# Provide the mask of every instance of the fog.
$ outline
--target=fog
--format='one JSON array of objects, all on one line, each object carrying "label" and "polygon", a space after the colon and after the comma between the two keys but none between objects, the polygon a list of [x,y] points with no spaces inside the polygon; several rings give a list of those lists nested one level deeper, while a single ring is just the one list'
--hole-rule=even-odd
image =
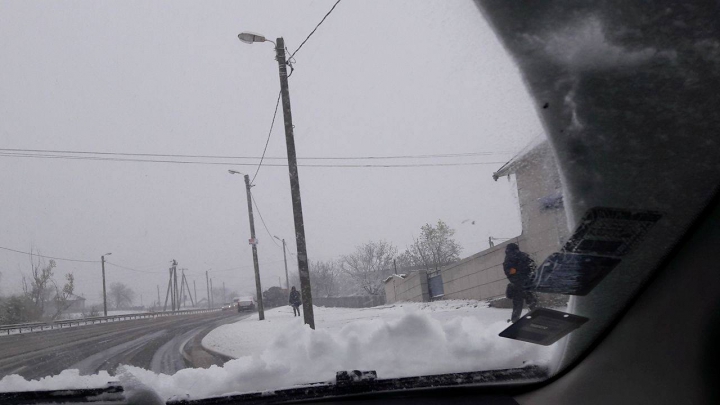
[{"label": "fog", "polygon": [[[164,300],[168,267],[173,258],[197,286],[200,299],[205,296],[205,270],[215,285],[243,293],[255,292],[246,198],[243,177],[229,175],[228,168],[254,175],[258,159],[154,159],[202,162],[198,164],[44,158],[8,155],[7,148],[97,152],[259,157],[263,152],[279,89],[278,72],[272,43],[242,44],[236,34],[253,30],[273,40],[281,35],[292,53],[336,1],[287,1],[129,2],[0,2],[0,149],[0,247],[72,259],[99,261],[101,254],[112,252],[106,269],[108,282],[121,281],[131,286],[147,305],[157,298],[158,284]],[[301,165],[435,165],[418,167],[300,167],[299,172],[309,260],[331,260],[370,240],[386,239],[403,251],[424,224],[442,220],[455,229],[465,257],[488,247],[488,237],[513,237],[521,232],[514,185],[503,178],[495,183],[491,174],[543,131],[517,70],[472,1],[343,1],[295,56],[294,71],[289,83],[298,159]],[[294,232],[282,117],[279,111],[268,145],[265,163],[255,178],[254,196],[269,232],[287,240],[290,252],[295,252]],[[284,280],[283,252],[255,214],[263,290]],[[100,264],[57,260],[57,280],[67,271],[76,274],[76,293],[94,304],[102,300]],[[29,271],[28,256],[0,249],[0,295],[20,291],[22,273]],[[368,157],[451,154],[484,153],[479,155],[406,159],[309,160],[313,157]],[[290,272],[297,270],[296,257],[289,255]],[[452,163],[478,163],[473,165],[437,166]]]}]

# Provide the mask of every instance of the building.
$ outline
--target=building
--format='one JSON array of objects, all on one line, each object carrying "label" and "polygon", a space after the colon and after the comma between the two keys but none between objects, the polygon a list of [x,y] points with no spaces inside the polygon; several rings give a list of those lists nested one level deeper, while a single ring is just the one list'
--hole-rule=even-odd
[{"label": "building", "polygon": [[522,229],[521,234],[503,242],[443,268],[440,272],[430,273],[419,271],[396,277],[388,277],[385,281],[386,301],[390,303],[398,301],[423,301],[439,299],[468,299],[491,300],[503,298],[508,282],[502,267],[505,255],[505,246],[509,243],[516,243],[539,264],[552,253],[558,251],[569,235],[562,196],[562,187],[556,163],[550,146],[543,137],[531,143],[514,158],[505,164],[492,175],[496,181],[504,177],[514,177],[516,182]]},{"label": "building", "polygon": [[[86,298],[72,294],[68,298],[65,304],[66,308],[60,312],[63,314],[78,313],[84,313],[85,309]],[[54,315],[57,309],[57,302],[54,297],[45,307],[45,315]]]}]

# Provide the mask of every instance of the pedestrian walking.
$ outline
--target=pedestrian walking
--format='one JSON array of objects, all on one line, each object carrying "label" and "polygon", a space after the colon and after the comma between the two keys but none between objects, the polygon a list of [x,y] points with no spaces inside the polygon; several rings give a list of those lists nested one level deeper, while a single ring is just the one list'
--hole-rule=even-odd
[{"label": "pedestrian walking", "polygon": [[534,276],[536,266],[534,261],[525,253],[521,251],[516,243],[511,243],[506,246],[506,255],[503,264],[503,268],[506,276],[510,282],[507,287],[506,293],[506,297],[512,300],[513,304],[512,315],[510,321],[514,323],[519,319],[523,308],[524,302],[527,302],[528,306],[531,311],[535,309],[537,305],[537,298],[533,292],[526,290]]},{"label": "pedestrian walking", "polygon": [[293,286],[290,293],[289,298],[289,303],[293,308],[294,316],[300,316],[300,310],[299,308],[302,303],[301,301],[301,297],[299,291],[296,290],[295,286]]}]

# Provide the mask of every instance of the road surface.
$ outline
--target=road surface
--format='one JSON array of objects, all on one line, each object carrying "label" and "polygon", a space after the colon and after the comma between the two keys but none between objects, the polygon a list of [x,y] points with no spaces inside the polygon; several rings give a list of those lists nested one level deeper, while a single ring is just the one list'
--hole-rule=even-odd
[{"label": "road surface", "polygon": [[206,367],[223,364],[228,358],[208,352],[201,348],[200,342],[204,336],[217,326],[236,321],[249,315],[240,315],[233,310],[206,313],[124,321],[104,324],[91,325],[33,333],[0,337],[0,378],[16,373],[27,379],[34,379],[57,374],[65,369],[79,369],[82,374],[92,374],[104,369],[112,374],[119,365],[123,364],[136,366],[170,375],[186,367]]}]

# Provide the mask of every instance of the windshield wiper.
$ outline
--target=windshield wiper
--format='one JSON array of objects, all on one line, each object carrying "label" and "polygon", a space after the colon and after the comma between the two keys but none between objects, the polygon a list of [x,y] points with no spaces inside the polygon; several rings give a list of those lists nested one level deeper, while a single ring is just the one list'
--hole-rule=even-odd
[{"label": "windshield wiper", "polygon": [[436,388],[475,384],[492,384],[512,382],[533,382],[548,378],[550,374],[546,368],[537,366],[528,366],[523,368],[433,375],[388,379],[377,379],[375,371],[338,371],[335,383],[316,383],[292,388],[201,399],[189,399],[175,398],[167,401],[167,405],[199,405],[244,404],[262,404],[281,403],[341,396],[424,388]]},{"label": "windshield wiper", "polygon": [[72,389],[56,390],[38,391],[8,392],[0,393],[0,403],[6,405],[24,405],[64,403],[68,404],[77,403],[88,403],[99,402],[104,404],[116,402],[119,403],[125,403],[124,390],[122,386],[116,383],[108,383],[106,387],[87,389]]}]

